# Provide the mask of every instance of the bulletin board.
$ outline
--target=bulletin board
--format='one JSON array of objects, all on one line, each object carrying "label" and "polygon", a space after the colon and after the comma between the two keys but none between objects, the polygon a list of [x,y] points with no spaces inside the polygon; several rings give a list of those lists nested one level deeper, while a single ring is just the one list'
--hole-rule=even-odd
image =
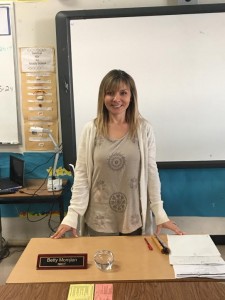
[{"label": "bulletin board", "polygon": [[0,118],[1,122],[0,131],[0,144],[19,144],[20,142],[19,122],[17,110],[18,110],[17,99],[17,67],[16,44],[15,34],[14,13],[14,7],[13,3],[7,4],[0,3]]},{"label": "bulletin board", "polygon": [[157,148],[157,161],[160,166],[191,167],[224,166],[225,156],[225,98],[225,87],[224,83],[225,73],[225,4],[212,4],[208,5],[199,5],[156,7],[151,7],[80,11],[69,11],[59,12],[56,17],[58,65],[61,111],[63,149],[65,165],[76,162],[76,146],[79,142],[80,134],[85,123],[96,117],[98,93],[100,83],[105,74],[112,69],[121,69],[129,73],[135,80],[138,92],[139,109],[142,116],[152,123],[155,132]]},{"label": "bulletin board", "polygon": [[22,47],[20,50],[20,62],[22,97],[23,106],[22,104],[24,127],[24,131],[25,135],[24,138],[26,151],[32,150],[33,151],[45,151],[54,150],[55,146],[47,132],[40,132],[36,133],[31,130],[31,127],[40,127],[49,130],[55,142],[58,144],[58,118],[56,88],[55,59],[55,52],[53,48],[49,47]]}]

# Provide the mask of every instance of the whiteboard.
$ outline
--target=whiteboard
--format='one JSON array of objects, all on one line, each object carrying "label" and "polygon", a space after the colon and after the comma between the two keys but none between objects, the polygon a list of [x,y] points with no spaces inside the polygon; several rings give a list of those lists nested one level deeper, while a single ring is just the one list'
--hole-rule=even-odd
[{"label": "whiteboard", "polygon": [[[64,18],[67,17],[67,36],[70,40],[69,47],[72,56],[68,56],[70,66],[67,71],[60,69],[59,77],[64,83],[67,77],[69,88],[62,86],[61,93],[62,97],[61,116],[65,110],[65,91],[70,93],[74,116],[62,120],[62,127],[68,122],[74,122],[75,145],[79,143],[80,133],[85,123],[96,116],[97,106],[98,89],[102,78],[110,69],[122,69],[129,73],[134,79],[137,85],[140,114],[151,122],[155,132],[157,147],[157,162],[172,162],[225,161],[225,87],[224,83],[225,73],[225,5],[197,5],[187,8],[172,7],[154,9],[148,8],[124,10],[93,11],[77,13],[75,17],[70,13],[64,13]],[[59,52],[59,64],[65,63],[65,53],[62,59]],[[68,135],[67,131],[67,138],[71,141],[74,137]]]},{"label": "whiteboard", "polygon": [[16,53],[15,55],[16,48],[15,41],[14,12],[14,8],[13,4],[2,4],[1,2],[0,7],[0,120],[1,124],[0,129],[0,144],[19,144],[18,122],[17,107],[17,96],[16,73]]}]

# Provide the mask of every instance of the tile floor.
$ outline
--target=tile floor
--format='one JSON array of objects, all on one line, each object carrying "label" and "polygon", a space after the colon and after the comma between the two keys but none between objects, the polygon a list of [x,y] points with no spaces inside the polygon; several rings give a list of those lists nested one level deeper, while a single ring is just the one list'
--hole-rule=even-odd
[{"label": "tile floor", "polygon": [[[5,258],[1,260],[0,261],[0,284],[5,284],[6,281],[14,266],[22,253],[24,249],[24,247],[12,247],[10,248],[9,249],[9,255]],[[220,245],[218,246],[217,246],[224,260],[225,260],[225,245]]]},{"label": "tile floor", "polygon": [[0,261],[0,284],[5,284],[6,281],[14,266],[22,253],[24,249],[24,247],[12,247],[7,250],[10,252],[6,253],[6,257],[1,260]]}]

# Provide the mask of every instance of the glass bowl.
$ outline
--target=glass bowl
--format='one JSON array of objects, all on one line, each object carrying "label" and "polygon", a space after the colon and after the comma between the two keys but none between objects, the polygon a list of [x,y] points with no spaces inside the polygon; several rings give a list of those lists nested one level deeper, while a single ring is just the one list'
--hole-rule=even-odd
[{"label": "glass bowl", "polygon": [[114,259],[113,253],[109,250],[100,250],[96,252],[94,256],[94,260],[97,267],[99,269],[103,271],[106,271],[111,270],[113,265]]}]

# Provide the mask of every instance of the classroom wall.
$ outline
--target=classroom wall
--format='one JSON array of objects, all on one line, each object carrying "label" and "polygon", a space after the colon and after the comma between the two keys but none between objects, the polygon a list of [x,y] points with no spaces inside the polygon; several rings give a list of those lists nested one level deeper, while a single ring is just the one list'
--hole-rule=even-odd
[{"label": "classroom wall", "polygon": [[[224,233],[225,197],[225,170],[221,169],[199,169],[194,170],[164,170],[160,171],[160,176],[162,184],[162,197],[164,201],[167,212],[171,216],[188,232],[208,232],[218,234]],[[56,50],[55,16],[59,11],[66,10],[101,9],[108,8],[135,7],[175,5],[179,2],[176,0],[90,0],[84,1],[80,0],[47,0],[45,1],[15,2],[16,33],[17,47],[54,47]],[[31,237],[48,236],[50,232],[48,225],[48,217],[39,222],[30,222],[26,216],[22,217],[21,211],[26,210],[26,207],[14,206],[8,207],[1,205],[3,236],[12,243],[26,243]],[[26,153],[23,142],[20,146],[12,146],[0,145],[0,166],[5,166],[5,162],[6,158],[10,153],[14,152],[23,154],[28,166],[31,162],[38,165],[39,161],[50,154],[49,153],[33,152]],[[39,219],[40,216],[33,215],[41,208],[32,207],[30,216],[32,220]],[[225,1],[205,0],[199,0],[198,4],[225,3]],[[59,224],[57,213],[51,221],[55,227]],[[23,126],[23,121],[21,117],[22,140],[24,139]],[[45,174],[48,165],[41,171]],[[22,116],[21,104],[19,109]],[[19,94],[19,99],[21,102],[21,94]],[[40,172],[36,176],[40,176]]]}]

